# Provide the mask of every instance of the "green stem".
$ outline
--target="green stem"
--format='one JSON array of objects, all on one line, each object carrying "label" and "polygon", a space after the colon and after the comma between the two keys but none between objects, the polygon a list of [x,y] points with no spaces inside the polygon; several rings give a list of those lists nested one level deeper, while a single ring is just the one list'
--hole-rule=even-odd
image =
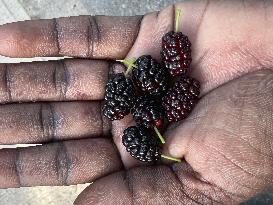
[{"label": "green stem", "polygon": [[165,142],[164,138],[159,131],[157,127],[154,127],[154,129],[162,144],[165,144]]},{"label": "green stem", "polygon": [[181,13],[181,9],[177,9],[176,11],[175,24],[175,32],[178,32],[179,30],[179,24]]},{"label": "green stem", "polygon": [[136,62],[136,58],[131,58],[133,59],[128,59],[127,62],[128,67],[130,67],[137,68],[137,67],[135,63]]},{"label": "green stem", "polygon": [[128,66],[128,67],[125,73],[125,76],[129,76],[128,75],[134,67],[132,66]]},{"label": "green stem", "polygon": [[178,162],[182,162],[180,161],[182,160],[174,157],[167,156],[162,154],[161,157],[166,159]]},{"label": "green stem", "polygon": [[122,63],[127,66],[127,69],[125,73],[125,75],[126,77],[133,68],[137,68],[137,66],[135,64],[136,59],[134,58],[130,59],[118,60],[117,61]]}]

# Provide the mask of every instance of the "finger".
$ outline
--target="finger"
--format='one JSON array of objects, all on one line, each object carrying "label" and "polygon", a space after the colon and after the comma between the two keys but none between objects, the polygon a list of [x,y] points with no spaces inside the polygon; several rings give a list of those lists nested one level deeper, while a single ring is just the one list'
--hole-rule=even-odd
[{"label": "finger", "polygon": [[[133,118],[131,114],[129,114],[122,119],[120,120],[116,120],[111,122],[111,131],[113,138],[113,140],[115,144],[119,151],[121,159],[123,163],[125,168],[128,168],[133,167],[138,165],[143,164],[131,156],[130,155],[126,150],[122,142],[123,131],[128,127],[130,126],[134,126],[135,124]],[[124,72],[125,68],[124,66],[121,66],[121,64],[114,64],[116,65],[111,68],[113,68],[111,72],[115,73],[119,73]]]},{"label": "finger", "polygon": [[163,35],[169,31],[173,30],[173,22],[174,10],[173,6],[170,6],[159,12],[155,12],[144,16],[144,17],[141,24],[138,36],[132,48],[129,53],[128,52],[127,58],[133,58],[131,57],[137,58],[142,55],[146,55],[148,54],[160,61],[161,59],[160,53],[161,49],[161,39]]},{"label": "finger", "polygon": [[[132,167],[133,167],[146,164],[147,166],[147,163],[144,163],[139,161],[132,157],[126,149],[122,142],[122,137],[125,129],[129,127],[130,126],[134,126],[136,125],[131,114],[129,114],[122,119],[120,120],[115,120],[111,122],[111,131],[114,143],[119,151],[121,159],[125,168],[128,169]],[[115,66],[113,66],[111,72],[116,73],[120,73],[125,71],[125,67],[120,64],[115,64]]]},{"label": "finger", "polygon": [[[128,54],[126,58],[130,59],[139,57],[139,56],[148,54],[152,56],[156,59],[160,61],[161,59],[160,53],[161,47],[161,39],[163,35],[169,31],[175,29],[173,28],[174,18],[174,6],[170,6],[159,12],[155,12],[144,16],[142,23],[140,27],[139,33],[134,45]],[[120,121],[114,121],[112,125],[114,132],[114,139],[115,143],[120,151],[122,160],[126,168],[128,168],[143,164],[134,160],[126,150],[122,144],[122,140],[123,130],[130,126],[134,124],[131,116],[128,116],[127,118]],[[193,20],[196,21],[196,19]]]},{"label": "finger", "polygon": [[5,56],[16,57],[56,56],[70,56],[101,59],[123,59],[129,50],[137,36],[142,16],[125,17],[88,16],[79,16],[77,17],[70,17],[48,20],[36,20],[12,23],[4,25],[0,27],[0,54]]},{"label": "finger", "polygon": [[0,64],[0,79],[4,79],[0,81],[0,103],[35,101],[46,101],[95,100],[102,100],[104,96],[105,88],[107,82],[110,64],[110,62],[93,60],[64,60],[62,61],[36,62],[31,63],[9,64]]},{"label": "finger", "polygon": [[227,190],[228,192],[248,198],[272,186],[273,173],[272,170],[273,165],[272,163],[273,155],[271,147],[272,143],[272,114],[273,116],[272,90],[273,72],[269,70],[264,70],[258,72],[252,73],[233,81],[218,88],[203,98],[198,104],[189,118],[181,122],[166,133],[167,141],[165,151],[171,155],[178,158],[185,157],[186,160],[202,177],[221,188]]},{"label": "finger", "polygon": [[104,118],[101,114],[101,102],[72,102],[50,103],[11,104],[0,106],[0,144],[36,143],[48,142],[58,140],[65,140],[70,139],[103,136],[108,135],[110,131],[110,126],[109,121]]},{"label": "finger", "polygon": [[123,163],[125,168],[128,169],[132,167],[138,166],[140,165],[144,165],[147,163],[143,163],[132,157],[126,149],[122,142],[122,138],[124,130],[129,127],[131,126],[135,126],[135,123],[131,114],[130,114],[121,120],[112,122],[112,130],[113,140],[117,147],[119,151],[121,159]]},{"label": "finger", "polygon": [[[75,205],[108,204],[178,204],[210,204],[214,203],[233,204],[231,199],[219,190],[213,187],[213,185],[207,184],[195,178],[194,172],[189,174],[179,166],[178,171],[177,171],[165,166],[159,166],[157,167],[143,167],[135,168],[126,172],[121,172],[110,175],[96,181],[79,195],[75,202]],[[116,196],[118,192],[119,197]]]},{"label": "finger", "polygon": [[98,138],[94,139],[89,139],[69,141],[55,143],[28,148],[8,149],[0,150],[0,188],[6,188],[32,186],[55,186],[77,184],[91,182],[97,178],[119,170],[121,169],[122,165],[117,152],[112,143],[109,139]]}]

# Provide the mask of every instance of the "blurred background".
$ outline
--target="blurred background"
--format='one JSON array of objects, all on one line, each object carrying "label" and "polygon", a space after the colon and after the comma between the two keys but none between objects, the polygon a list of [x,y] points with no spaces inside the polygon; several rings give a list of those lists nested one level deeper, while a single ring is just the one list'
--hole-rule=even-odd
[{"label": "blurred background", "polygon": [[[179,1],[171,0],[60,0],[56,1],[48,0],[0,0],[0,24],[10,23],[10,22],[34,19],[54,18],[64,16],[87,15],[138,15],[162,9],[163,7]],[[27,188],[0,190],[0,205],[71,205],[80,192],[89,184],[64,187],[43,187]],[[269,205],[273,204],[273,191],[269,191],[243,204],[246,205]],[[0,63],[26,61],[30,61],[34,59],[11,59],[3,57],[0,57]],[[34,60],[43,60],[43,58],[37,58]],[[5,147],[0,146],[0,149]]]}]

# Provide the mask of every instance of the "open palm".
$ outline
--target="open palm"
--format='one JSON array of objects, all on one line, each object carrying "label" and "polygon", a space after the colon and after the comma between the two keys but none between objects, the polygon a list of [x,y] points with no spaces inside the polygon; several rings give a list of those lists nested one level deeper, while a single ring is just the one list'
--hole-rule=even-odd
[{"label": "open palm", "polygon": [[[0,65],[0,101],[7,104],[0,106],[0,144],[29,143],[43,143],[43,145],[30,148],[10,149],[0,150],[0,188],[46,185],[66,185],[95,181],[79,197],[75,203],[80,205],[97,204],[236,204],[270,187],[273,179],[273,153],[272,148],[273,120],[273,74],[271,70],[273,63],[273,4],[269,1],[192,1],[171,6],[160,12],[136,17],[91,17],[87,16],[14,23],[0,27],[0,54],[13,57],[54,56],[69,56],[102,60],[69,59],[62,61]],[[121,144],[122,131],[133,122],[130,115],[120,121],[109,122],[101,114],[101,105],[109,72],[121,72],[124,67],[111,60],[135,57],[145,54],[150,54],[160,61],[161,36],[168,31],[173,29],[174,9],[180,7],[183,12],[180,28],[190,39],[193,45],[191,75],[199,80],[202,86],[202,98],[187,120],[171,125],[165,134],[167,141],[164,152],[186,160],[182,163],[145,166],[130,157]]]}]

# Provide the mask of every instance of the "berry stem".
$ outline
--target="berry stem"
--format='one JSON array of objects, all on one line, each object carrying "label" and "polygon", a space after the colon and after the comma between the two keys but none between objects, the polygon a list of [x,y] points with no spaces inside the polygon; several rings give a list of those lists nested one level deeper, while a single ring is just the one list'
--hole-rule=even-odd
[{"label": "berry stem", "polygon": [[116,60],[122,63],[126,66],[127,66],[127,69],[125,73],[125,76],[128,76],[129,72],[134,68],[138,68],[137,67],[135,63],[136,59],[134,58],[130,59],[118,60]]},{"label": "berry stem", "polygon": [[165,142],[164,138],[159,131],[157,127],[154,127],[154,129],[162,144],[165,144]]},{"label": "berry stem", "polygon": [[179,30],[179,25],[181,13],[181,9],[177,9],[176,11],[175,20],[175,32],[178,32]]},{"label": "berry stem", "polygon": [[162,154],[161,157],[166,159],[178,162],[181,162],[181,159],[173,157],[172,157],[165,155]]}]

